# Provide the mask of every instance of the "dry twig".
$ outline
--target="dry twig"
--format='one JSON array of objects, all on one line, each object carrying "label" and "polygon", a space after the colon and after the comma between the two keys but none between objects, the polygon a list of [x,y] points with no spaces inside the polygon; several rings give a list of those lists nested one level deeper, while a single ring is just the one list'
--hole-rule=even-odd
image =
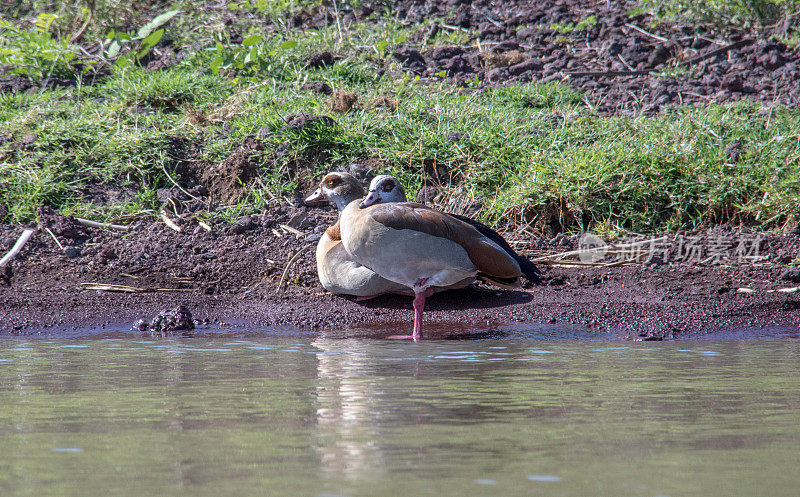
[{"label": "dry twig", "polygon": [[125,285],[111,284],[107,284],[91,282],[82,282],[81,284],[84,289],[91,290],[130,293],[155,292],[159,291],[164,292],[190,292],[194,289],[164,288],[155,288],[151,289],[136,287]]},{"label": "dry twig", "polygon": [[656,238],[623,244],[613,244],[590,248],[567,251],[555,254],[551,254],[531,259],[532,263],[559,264],[564,264],[576,266],[598,266],[609,267],[629,263],[646,255],[650,255],[651,251],[644,251],[635,254],[634,259],[624,259],[608,262],[582,262],[565,260],[566,258],[576,256],[597,254],[602,256],[615,255],[627,255],[631,249],[648,245],[655,248],[659,244],[668,240],[667,236]]},{"label": "dry twig", "polygon": [[731,50],[743,47],[754,43],[754,39],[746,38],[722,47],[718,49],[682,62],[678,66],[689,66],[697,63],[709,58],[712,58],[725,53]]},{"label": "dry twig", "polygon": [[313,245],[311,244],[306,244],[294,254],[285,267],[278,285],[276,290],[276,294],[277,293],[281,292],[285,280],[287,276],[289,270],[292,265],[301,254],[307,249]]},{"label": "dry twig", "polygon": [[64,249],[65,250],[64,246],[61,244],[55,235],[49,228],[45,228],[45,229],[50,235],[63,253]]},{"label": "dry twig", "polygon": [[291,233],[295,235],[297,238],[301,237],[305,235],[304,233],[292,227],[285,224],[280,224],[279,226],[286,231]]},{"label": "dry twig", "polygon": [[639,27],[629,23],[626,23],[625,26],[635,30],[645,35],[658,40],[662,42],[668,42],[669,40],[668,39],[654,34],[646,31],[643,29]]},{"label": "dry twig", "polygon": [[179,233],[182,232],[182,228],[169,218],[165,210],[161,210],[161,217],[165,224],[170,228]]},{"label": "dry twig", "polygon": [[75,221],[83,225],[96,228],[108,229],[112,229],[122,231],[129,231],[129,226],[107,223],[102,223],[75,217]]},{"label": "dry twig", "polygon": [[15,257],[16,257],[33,234],[35,230],[28,228],[26,228],[17,240],[14,245],[8,253],[0,259],[0,267],[4,267],[6,265]]}]

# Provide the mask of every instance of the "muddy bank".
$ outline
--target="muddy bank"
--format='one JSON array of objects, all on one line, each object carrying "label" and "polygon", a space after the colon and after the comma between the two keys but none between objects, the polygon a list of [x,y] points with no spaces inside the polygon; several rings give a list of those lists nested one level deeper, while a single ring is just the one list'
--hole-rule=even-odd
[{"label": "muddy bank", "polygon": [[[211,324],[231,322],[253,327],[276,326],[309,331],[334,328],[404,329],[411,326],[411,303],[408,297],[386,296],[364,302],[329,294],[318,283],[313,251],[320,232],[335,219],[333,211],[277,205],[263,214],[243,217],[234,224],[202,225],[189,214],[180,220],[180,233],[152,220],[136,221],[128,232],[90,228],[46,210],[39,213],[43,229],[39,229],[19,255],[0,273],[0,334],[30,334],[46,328],[89,328],[106,325],[129,330],[139,319],[151,320],[161,311],[183,303],[201,323]],[[800,327],[800,271],[792,266],[800,253],[800,234],[743,233],[732,229],[718,228],[697,234],[667,235],[663,243],[634,264],[603,267],[577,267],[578,259],[570,259],[573,268],[542,264],[543,282],[517,291],[501,291],[480,287],[440,294],[430,298],[425,317],[430,326],[454,324],[480,329],[511,323],[532,323],[588,326],[592,330],[636,337],[668,337],[745,327],[752,328],[773,326]],[[517,240],[519,250],[537,258],[578,248],[579,237],[560,235],[553,239],[533,237]],[[22,229],[7,224],[0,229],[0,252],[5,253],[13,244]]]}]

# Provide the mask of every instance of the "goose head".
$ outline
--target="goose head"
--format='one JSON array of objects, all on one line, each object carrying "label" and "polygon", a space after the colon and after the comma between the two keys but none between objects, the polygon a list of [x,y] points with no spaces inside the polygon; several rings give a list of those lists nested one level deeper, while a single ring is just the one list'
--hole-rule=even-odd
[{"label": "goose head", "polygon": [[363,198],[365,194],[364,190],[359,181],[352,175],[348,173],[338,172],[334,172],[326,175],[323,179],[319,187],[309,196],[303,201],[308,205],[319,205],[325,202],[326,200],[332,202],[340,212],[350,203],[356,200]]},{"label": "goose head", "polygon": [[374,178],[370,184],[368,195],[358,206],[364,208],[371,205],[381,203],[402,202],[406,202],[406,195],[404,189],[400,183],[395,177],[388,175],[379,175]]}]

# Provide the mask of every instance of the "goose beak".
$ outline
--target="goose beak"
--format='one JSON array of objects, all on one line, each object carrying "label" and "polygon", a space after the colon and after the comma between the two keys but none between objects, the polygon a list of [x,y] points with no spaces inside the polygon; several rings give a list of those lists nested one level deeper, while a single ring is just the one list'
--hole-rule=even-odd
[{"label": "goose beak", "polygon": [[376,190],[370,190],[367,196],[359,205],[360,208],[364,208],[376,204],[381,203],[382,200],[379,194]]},{"label": "goose beak", "polygon": [[327,201],[327,199],[322,191],[321,187],[316,189],[313,193],[304,199],[304,203],[309,206],[320,205]]}]

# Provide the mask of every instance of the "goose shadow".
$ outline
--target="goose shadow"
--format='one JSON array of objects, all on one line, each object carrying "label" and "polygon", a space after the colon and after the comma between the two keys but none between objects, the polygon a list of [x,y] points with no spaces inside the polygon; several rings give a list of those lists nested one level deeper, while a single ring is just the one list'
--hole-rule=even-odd
[{"label": "goose shadow", "polygon": [[[425,310],[458,310],[494,308],[527,303],[532,300],[532,296],[526,292],[514,290],[502,290],[470,287],[464,289],[443,291],[435,294],[425,300]],[[367,308],[383,308],[403,310],[410,308],[412,300],[411,296],[392,294],[386,294],[371,299],[358,301],[353,297],[343,297],[360,305]]]}]

